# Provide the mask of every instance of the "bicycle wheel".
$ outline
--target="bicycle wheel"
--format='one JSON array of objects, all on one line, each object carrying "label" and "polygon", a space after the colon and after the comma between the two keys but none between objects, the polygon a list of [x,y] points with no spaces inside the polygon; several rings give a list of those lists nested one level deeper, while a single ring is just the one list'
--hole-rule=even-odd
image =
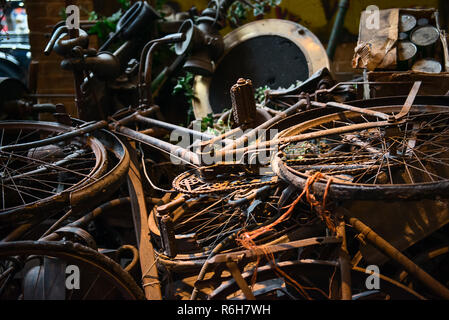
[{"label": "bicycle wheel", "polygon": [[[429,105],[417,105],[412,107],[406,120],[389,124],[381,123],[377,117],[350,111],[335,113],[310,120],[283,131],[279,135],[280,139],[299,135],[308,136],[313,135],[313,138],[287,143],[281,147],[281,152],[273,157],[273,170],[283,179],[300,188],[304,188],[307,179],[319,172],[323,175],[313,185],[313,191],[322,197],[327,189],[330,198],[345,200],[413,199],[430,198],[445,196],[449,190],[449,143],[447,135],[449,128],[449,110],[447,106]],[[371,110],[393,115],[399,113],[403,106],[383,106],[371,108]],[[330,178],[332,183],[327,184]]]},{"label": "bicycle wheel", "polygon": [[[233,234],[241,230],[247,229],[254,225],[261,225],[272,219],[277,213],[273,205],[267,204],[257,198],[246,201],[245,197],[248,196],[256,197],[257,188],[236,190],[225,196],[211,195],[190,198],[181,206],[173,210],[170,214],[172,218],[177,252],[176,259],[184,260],[201,259],[206,258],[210,251],[223,240]],[[161,235],[157,220],[157,207],[150,212],[149,223],[149,227],[155,239],[160,239]],[[265,197],[269,191],[269,186],[265,186]],[[157,245],[163,251],[162,244]]]},{"label": "bicycle wheel", "polygon": [[82,136],[69,139],[59,143],[31,148],[27,150],[16,150],[6,151],[1,148],[7,146],[25,142],[36,142],[45,137],[52,136],[69,131],[70,127],[54,123],[28,121],[0,122],[0,148],[1,178],[0,223],[14,223],[28,221],[32,219],[44,217],[51,213],[61,209],[70,202],[71,193],[79,188],[99,179],[107,169],[107,151],[99,140],[91,136]]},{"label": "bicycle wheel", "polygon": [[[116,262],[94,250],[76,243],[68,242],[47,242],[19,241],[8,243],[0,243],[0,277],[1,299],[64,299],[68,300],[129,299],[133,300],[144,299],[143,293],[129,274],[120,267]],[[72,281],[68,277],[77,267],[79,278]]]},{"label": "bicycle wheel", "polygon": [[[289,202],[291,198],[295,196],[294,189],[291,194],[283,194],[284,186],[280,185],[276,187],[268,186],[257,189],[247,189],[233,192],[225,196],[203,196],[188,199],[183,205],[173,209],[169,214],[172,220],[174,234],[174,238],[170,245],[174,245],[176,255],[167,256],[158,223],[156,206],[149,215],[149,227],[159,260],[164,266],[177,273],[182,274],[191,273],[199,270],[211,254],[215,255],[219,252],[230,252],[242,249],[242,245],[237,239],[240,233],[264,227],[274,222],[284,213],[279,209]],[[256,245],[286,242],[324,234],[325,231],[315,213],[311,212],[309,205],[297,205],[294,210],[295,214],[289,219],[268,230],[260,237],[255,240]]]}]

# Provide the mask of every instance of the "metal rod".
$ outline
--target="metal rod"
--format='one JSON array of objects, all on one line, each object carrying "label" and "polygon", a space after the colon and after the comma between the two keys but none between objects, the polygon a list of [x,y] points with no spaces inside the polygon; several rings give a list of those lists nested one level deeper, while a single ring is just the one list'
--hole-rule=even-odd
[{"label": "metal rod", "polygon": [[341,31],[344,24],[344,21],[346,13],[349,7],[349,0],[340,0],[338,6],[339,7],[335,21],[332,29],[327,48],[327,54],[330,59],[333,59]]},{"label": "metal rod", "polygon": [[349,258],[349,254],[347,248],[345,225],[343,218],[337,227],[337,237],[341,239],[341,245],[339,253],[339,260],[341,280],[341,300],[352,300],[351,281],[351,269],[352,267]]},{"label": "metal rod", "polygon": [[83,135],[90,132],[107,127],[107,122],[103,120],[102,121],[96,122],[92,124],[89,124],[81,128],[52,137],[44,139],[38,141],[34,141],[26,143],[11,145],[4,146],[0,147],[0,151],[7,152],[11,151],[15,151],[28,150],[28,149],[56,143],[79,136]]},{"label": "metal rod", "polygon": [[389,120],[390,116],[384,113],[363,108],[356,107],[342,103],[334,102],[323,103],[317,102],[312,101],[311,104],[318,107],[324,107],[328,106],[356,112],[370,116],[377,117],[384,120]]},{"label": "metal rod", "polygon": [[134,152],[131,153],[130,169],[128,172],[128,186],[131,203],[131,210],[134,222],[135,229],[140,260],[140,264],[142,275],[142,280],[146,298],[150,300],[162,300],[161,288],[159,280],[156,262],[154,255],[154,249],[152,244],[148,227],[148,215],[145,198],[145,193],[141,182],[142,180],[142,175],[138,165],[137,155],[134,148],[130,147]]},{"label": "metal rod", "polygon": [[194,130],[193,130],[166,122],[144,117],[138,114],[137,116],[136,114],[135,120],[138,121],[154,126],[162,128],[169,130],[175,130],[181,133],[191,135],[195,138],[197,138],[203,140],[209,140],[213,138],[214,138],[214,136]]},{"label": "metal rod", "polygon": [[232,155],[242,155],[250,151],[266,150],[266,148],[270,148],[288,143],[297,142],[313,139],[320,138],[331,135],[336,134],[342,134],[359,130],[364,130],[372,128],[380,127],[384,127],[399,123],[401,122],[375,121],[377,122],[372,122],[356,124],[343,127],[339,127],[335,128],[322,130],[288,137],[286,137],[258,143],[256,143],[248,147],[224,151],[224,149],[217,153],[217,156],[224,157]]},{"label": "metal rod", "polygon": [[200,160],[197,154],[191,152],[181,147],[179,147],[159,139],[149,136],[143,134],[123,126],[112,126],[111,130],[118,132],[128,137],[136,140],[158,149],[160,149],[172,155],[181,159],[190,164],[196,165],[200,165]]},{"label": "metal rod", "polygon": [[246,282],[243,278],[238,267],[236,263],[230,259],[229,260],[225,262],[232,276],[236,282],[240,289],[241,289],[247,300],[256,300],[256,299],[253,293]]},{"label": "metal rod", "polygon": [[410,275],[414,277],[436,294],[445,299],[449,299],[449,289],[444,286],[438,281],[431,276],[389,243],[370,228],[358,219],[353,217],[348,219],[352,226],[366,237],[367,240],[383,253],[393,260],[400,264]]},{"label": "metal rod", "polygon": [[252,138],[256,136],[261,130],[264,130],[277,122],[290,115],[294,113],[301,107],[307,104],[307,102],[305,99],[301,99],[301,100],[286,110],[252,130],[238,139],[233,143],[227,145],[216,154],[218,158],[222,158],[226,155],[228,151],[239,150],[235,149],[241,146]]}]

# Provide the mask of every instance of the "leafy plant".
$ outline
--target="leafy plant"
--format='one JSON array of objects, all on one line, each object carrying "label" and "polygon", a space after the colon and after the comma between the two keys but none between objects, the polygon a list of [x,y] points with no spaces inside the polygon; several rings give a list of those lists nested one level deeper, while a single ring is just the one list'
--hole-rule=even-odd
[{"label": "leafy plant", "polygon": [[243,1],[235,1],[230,7],[228,11],[228,18],[233,25],[239,25],[241,21],[248,19],[248,14],[252,9],[253,16],[257,16],[261,15],[265,13],[267,8],[275,7],[281,4],[282,0],[247,0]]},{"label": "leafy plant", "polygon": [[64,20],[68,19],[67,18],[67,14],[65,10],[65,8],[61,8],[59,12],[59,16]]},{"label": "leafy plant", "polygon": [[265,91],[270,89],[266,84],[265,86],[259,87],[255,89],[255,99],[257,103],[262,104],[265,99]]},{"label": "leafy plant", "polygon": [[[205,117],[202,118],[201,123],[201,131],[203,132],[205,131],[210,132],[209,129],[210,128],[212,128],[213,130],[214,124],[213,113],[209,114]],[[211,132],[214,134],[215,134],[215,132]]]},{"label": "leafy plant", "polygon": [[164,4],[165,4],[167,0],[156,0],[155,3],[155,8],[157,11],[161,11]]},{"label": "leafy plant", "polygon": [[173,89],[173,94],[184,93],[184,94],[188,100],[189,103],[191,103],[194,95],[193,92],[193,80],[194,76],[193,73],[187,72],[185,76],[181,76],[177,78],[177,83]]},{"label": "leafy plant", "polygon": [[253,5],[253,15],[256,16],[260,15],[265,13],[265,8],[268,7],[270,8],[273,7],[277,6],[281,4],[282,0],[264,0],[256,2]]},{"label": "leafy plant", "polygon": [[126,11],[127,10],[131,7],[131,2],[128,0],[117,0],[120,4],[122,8],[122,9]]},{"label": "leafy plant", "polygon": [[231,22],[234,25],[238,25],[241,20],[243,20],[247,19],[248,7],[241,2],[238,1],[233,3],[229,9],[228,14],[228,18]]},{"label": "leafy plant", "polygon": [[189,105],[189,107],[187,119],[187,123],[190,123],[190,121],[193,117],[193,107],[192,103],[194,96],[193,85],[193,81],[194,77],[193,73],[188,72],[187,71],[185,76],[181,76],[177,78],[177,83],[174,87],[172,92],[175,96],[175,94],[179,94],[183,93],[186,98]]},{"label": "leafy plant", "polygon": [[95,11],[89,12],[88,19],[90,21],[98,21],[94,26],[89,29],[89,34],[95,34],[102,40],[106,38],[110,33],[115,31],[118,22],[124,12],[130,8],[131,4],[129,0],[117,0],[120,5],[121,5],[121,9],[120,9],[109,17],[99,16]]}]

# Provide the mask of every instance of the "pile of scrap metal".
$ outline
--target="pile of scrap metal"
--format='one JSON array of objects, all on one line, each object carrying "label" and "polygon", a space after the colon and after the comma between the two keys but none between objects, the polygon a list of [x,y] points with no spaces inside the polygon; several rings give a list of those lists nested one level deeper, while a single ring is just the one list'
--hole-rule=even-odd
[{"label": "pile of scrap metal", "polygon": [[[244,25],[223,37],[219,33],[225,22],[225,12],[233,1],[215,1],[194,20],[185,12],[181,21],[161,21],[157,13],[144,1],[135,3],[118,23],[118,29],[98,52],[88,48],[88,35],[82,30],[56,27],[45,52],[63,55],[62,67],[74,71],[79,119],[70,117],[62,105],[39,105],[16,82],[0,81],[0,89],[10,93],[0,106],[10,120],[1,122],[0,299],[316,299],[321,300],[449,299],[448,257],[449,187],[449,96],[427,95],[424,89],[434,80],[429,74],[395,70],[388,80],[371,80],[336,83],[329,71],[329,62],[323,46],[311,32],[299,24],[281,20],[261,20]],[[163,102],[163,87],[180,66],[195,74],[192,100],[196,119],[187,128],[165,120],[171,116]],[[382,61],[375,50],[381,41],[368,43],[363,28],[354,60],[363,67]],[[173,43],[177,57],[155,78],[153,64],[154,51]],[[406,94],[386,97],[379,92],[397,82],[402,71],[407,74]],[[145,31],[150,22],[175,27],[176,31],[154,37]],[[392,29],[409,22],[400,9],[380,14],[397,22]],[[425,16],[428,24],[435,24],[437,11],[412,11],[418,22]],[[41,112],[53,113],[56,123],[22,119]],[[445,37],[441,36],[444,60],[441,67],[448,69]],[[115,52],[107,51],[115,42],[120,44]],[[268,46],[279,47],[279,52],[262,49]],[[431,76],[446,79],[444,72]]]}]

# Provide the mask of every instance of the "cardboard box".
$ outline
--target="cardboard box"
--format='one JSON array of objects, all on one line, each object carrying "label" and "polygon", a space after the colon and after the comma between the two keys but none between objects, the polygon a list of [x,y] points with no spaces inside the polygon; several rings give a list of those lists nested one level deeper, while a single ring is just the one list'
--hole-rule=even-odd
[{"label": "cardboard box", "polygon": [[[445,95],[449,90],[449,58],[447,40],[447,36],[444,30],[441,30],[438,19],[438,11],[434,9],[407,9],[393,8],[395,9],[379,10],[379,28],[369,28],[368,24],[373,21],[368,19],[373,12],[362,12],[359,29],[359,38],[352,62],[354,68],[361,68],[366,70],[364,80],[370,82],[377,82],[377,84],[368,84],[369,92],[365,93],[365,97],[378,97],[400,95],[407,95],[415,81],[423,81],[419,95]],[[429,20],[429,24],[438,29],[440,36],[433,48],[432,57],[440,62],[442,67],[442,73],[433,73],[417,72],[409,70],[401,70],[398,66],[398,54],[396,46],[399,38],[399,19],[402,14],[412,14],[416,19],[425,18]]]}]

